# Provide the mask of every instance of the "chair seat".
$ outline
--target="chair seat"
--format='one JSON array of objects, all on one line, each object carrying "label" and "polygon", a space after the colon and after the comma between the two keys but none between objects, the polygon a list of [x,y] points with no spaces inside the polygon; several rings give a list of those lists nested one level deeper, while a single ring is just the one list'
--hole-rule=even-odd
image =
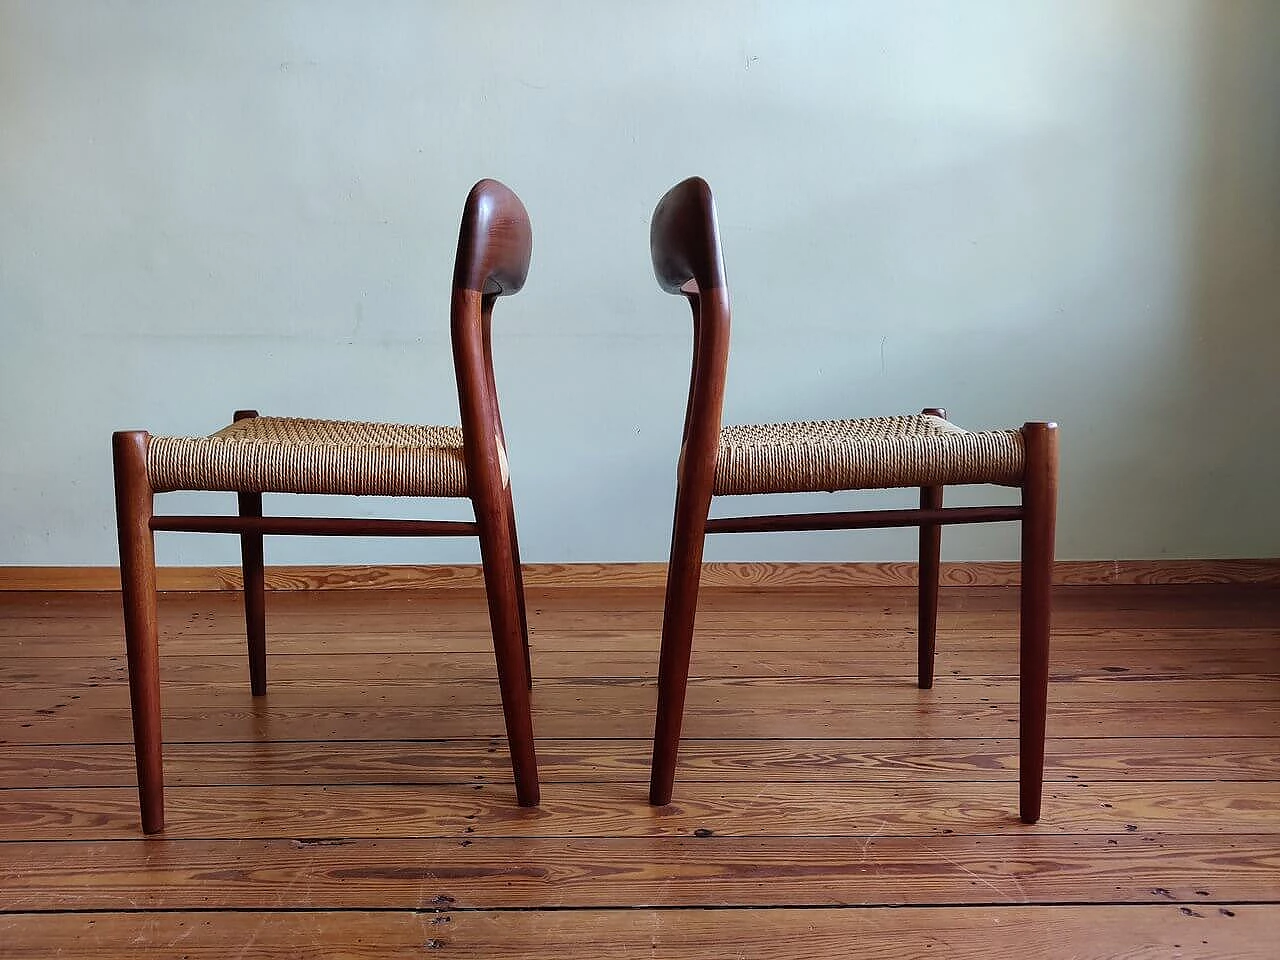
[{"label": "chair seat", "polygon": [[1016,486],[1022,482],[1025,459],[1023,438],[1020,430],[971,432],[930,414],[909,416],[757,425],[730,425],[721,428],[713,493],[717,495],[806,492],[986,483]]},{"label": "chair seat", "polygon": [[154,491],[195,490],[394,496],[467,497],[462,429],[450,426],[421,426],[258,416],[240,420],[207,437],[151,437],[148,449],[147,473]]}]

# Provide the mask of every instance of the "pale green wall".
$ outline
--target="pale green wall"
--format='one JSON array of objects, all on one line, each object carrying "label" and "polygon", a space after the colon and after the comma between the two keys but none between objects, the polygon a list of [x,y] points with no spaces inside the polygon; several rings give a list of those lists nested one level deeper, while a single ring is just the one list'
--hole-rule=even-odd
[{"label": "pale green wall", "polygon": [[[698,172],[715,187],[737,313],[726,417],[736,420],[872,415],[941,404],[974,427],[1054,416],[1064,427],[1061,557],[1268,556],[1280,553],[1280,442],[1280,2],[1151,0],[758,3],[96,2],[0,2],[0,563],[106,564],[115,561],[108,447],[113,428],[206,433],[241,405],[286,414],[451,422],[457,416],[445,318],[460,201],[475,178],[498,176],[524,196],[535,224],[535,259],[526,292],[499,307],[496,340],[521,530],[529,561],[663,559],[690,344],[684,305],[656,290],[646,256],[651,205],[677,179]],[[910,532],[720,539],[710,550],[717,559],[893,559],[911,556]],[[268,548],[273,562],[459,560],[474,557],[467,543],[279,541]],[[228,539],[162,536],[161,562],[210,564],[237,556]],[[945,548],[952,558],[1013,557],[1009,531],[949,531]],[[904,502],[900,495],[841,502]]]}]

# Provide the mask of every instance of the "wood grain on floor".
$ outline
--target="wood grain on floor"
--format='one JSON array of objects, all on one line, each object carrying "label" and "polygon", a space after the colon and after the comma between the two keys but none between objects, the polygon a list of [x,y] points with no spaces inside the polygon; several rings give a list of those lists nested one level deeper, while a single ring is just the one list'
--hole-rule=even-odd
[{"label": "wood grain on floor", "polygon": [[1044,820],[1032,828],[1016,822],[1016,589],[974,586],[944,589],[936,689],[916,691],[911,590],[780,585],[706,590],[694,655],[684,746],[673,806],[656,810],[645,804],[661,592],[640,588],[539,588],[529,595],[543,806],[535,811],[515,807],[482,595],[477,590],[281,592],[269,596],[270,695],[255,702],[248,692],[240,609],[235,594],[167,594],[161,604],[168,822],[163,837],[143,840],[138,826],[118,597],[108,593],[0,594],[0,955],[7,957],[659,957],[1082,958],[1273,958],[1280,921],[1280,589],[1266,585],[1069,586],[1058,589]]}]

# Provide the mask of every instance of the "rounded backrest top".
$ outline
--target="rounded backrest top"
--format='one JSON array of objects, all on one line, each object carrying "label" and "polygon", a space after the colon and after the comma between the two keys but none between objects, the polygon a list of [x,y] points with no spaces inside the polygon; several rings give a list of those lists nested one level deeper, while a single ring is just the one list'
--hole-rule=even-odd
[{"label": "rounded backrest top", "polygon": [[474,185],[465,201],[455,262],[454,286],[487,294],[506,295],[518,292],[524,284],[529,268],[532,245],[531,225],[524,205],[515,193],[499,181],[485,178]]},{"label": "rounded backrest top", "polygon": [[651,222],[651,252],[655,273],[661,287],[670,293],[688,292],[687,285],[692,281],[702,291],[726,286],[714,200],[709,185],[701,177],[691,177],[671,188],[658,203]]}]

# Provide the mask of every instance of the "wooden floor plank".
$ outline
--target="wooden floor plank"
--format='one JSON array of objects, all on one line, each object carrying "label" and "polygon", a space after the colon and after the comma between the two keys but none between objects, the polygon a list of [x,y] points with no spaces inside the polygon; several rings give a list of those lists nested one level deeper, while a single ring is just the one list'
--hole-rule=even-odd
[{"label": "wooden floor plank", "polygon": [[[1075,680],[1182,679],[1280,679],[1280,639],[1263,645],[1224,645],[1208,654],[1203,643],[1197,649],[1166,651],[1158,642],[1139,647],[1095,649],[1063,644],[1054,647],[1050,678],[1058,685]],[[361,683],[405,682],[424,677],[440,680],[492,680],[496,674],[492,650],[473,652],[425,652],[394,654],[271,654],[269,664],[271,684],[298,681]],[[807,650],[763,651],[697,649],[691,665],[691,678],[892,678],[905,681],[914,678],[912,658],[906,653]],[[112,656],[10,657],[0,660],[0,697],[14,692],[127,682],[123,653]],[[535,644],[537,681],[573,678],[650,678],[656,675],[657,657],[648,651],[545,650]],[[247,683],[247,661],[242,653],[163,657],[164,683]],[[1018,675],[1014,651],[965,648],[940,649],[937,664],[938,677],[1005,679]]]},{"label": "wooden floor plank", "polygon": [[1137,833],[1120,836],[1045,836],[1010,830],[998,836],[823,838],[705,838],[361,840],[322,838],[295,840],[20,842],[5,844],[0,870],[0,910],[184,908],[206,903],[228,908],[425,908],[436,902],[474,908],[645,906],[743,906],[1073,903],[1134,903],[1280,900],[1280,835],[1171,837]]},{"label": "wooden floor plank", "polygon": [[542,808],[522,811],[514,803],[483,595],[479,590],[274,593],[269,597],[272,692],[263,700],[247,695],[241,603],[238,594],[165,595],[161,607],[169,825],[163,837],[139,836],[117,595],[0,595],[0,955],[169,957],[558,956],[995,957],[1272,958],[1280,900],[1280,591],[1271,587],[1066,587],[1058,592],[1044,818],[1033,828],[1016,822],[1016,589],[944,590],[937,687],[914,689],[913,589],[722,589],[703,594],[675,804],[658,810],[645,804],[661,590],[530,590],[535,716],[544,786]]},{"label": "wooden floor plank", "polygon": [[894,909],[650,910],[507,912],[448,910],[446,906],[427,912],[176,913],[0,915],[0,935],[12,960],[172,960],[219,960],[250,955],[268,960],[418,960],[425,956],[518,960],[546,957],[604,960],[640,956],[656,960],[755,957],[788,960],[855,956],[868,960],[985,960],[1014,956],[1023,960],[1170,960],[1274,960],[1274,932],[1280,928],[1280,906],[1202,903],[1193,908],[1163,904],[1148,906],[898,908]]},{"label": "wooden floor plank", "polygon": [[[1280,590],[1248,586],[1106,587],[1059,588],[1055,593],[1055,623],[1062,629],[1146,627],[1195,628],[1244,628],[1274,626],[1280,621]],[[353,632],[482,631],[488,628],[487,612],[480,592],[459,596],[412,592],[355,591],[339,593],[275,594],[268,601],[269,633],[347,634]],[[758,630],[794,629],[799,619],[807,630],[838,630],[856,622],[864,629],[911,624],[915,601],[914,590],[873,589],[842,591],[708,591],[699,609],[699,628],[714,631],[741,628],[746,622]],[[529,596],[530,627],[565,631],[656,630],[661,623],[661,591],[581,589]],[[43,636],[54,630],[83,637],[119,635],[120,611],[98,603],[82,613],[72,600],[59,609],[10,599],[1,606],[7,613],[0,621],[0,636]],[[972,587],[942,590],[940,629],[1009,628],[1016,623],[1017,589]],[[239,595],[201,594],[173,597],[160,605],[160,623],[164,635],[218,635],[241,616]],[[786,610],[779,610],[778,596],[787,596]]]},{"label": "wooden floor plank", "polygon": [[[502,737],[488,739],[404,742],[276,742],[220,743],[215,751],[202,744],[169,743],[165,752],[165,779],[172,786],[378,784],[411,785],[507,781],[511,771]],[[681,783],[832,783],[1015,782],[1018,776],[1016,739],[958,740],[688,740],[680,748]],[[1187,781],[1251,782],[1280,780],[1280,738],[1149,738],[1049,739],[1046,756],[1048,782],[1156,783]],[[132,746],[121,744],[6,746],[0,753],[0,789],[131,786],[136,782]],[[651,741],[647,740],[543,740],[538,741],[539,768],[543,783],[648,783]]]},{"label": "wooden floor plank", "polygon": [[[980,703],[1015,705],[1020,697],[1017,680],[982,677],[944,677],[928,692],[918,689],[913,679],[900,676],[867,678],[755,677],[697,678],[690,680],[688,710],[695,711],[729,704],[752,710],[779,703],[796,710],[840,709],[850,704],[912,710],[945,706],[962,707]],[[501,708],[496,678],[445,679],[405,672],[394,680],[360,683],[337,678],[272,681],[267,697],[253,698],[244,679],[213,676],[206,682],[164,683],[163,697],[188,709],[215,712],[244,710],[341,709],[355,702],[383,708],[408,709]],[[1171,678],[1122,680],[1107,676],[1056,685],[1054,704],[1103,704],[1251,702],[1280,701],[1280,678],[1187,680]],[[544,678],[536,683],[534,696],[540,708],[561,712],[582,703],[611,711],[633,712],[647,710],[656,697],[654,678]],[[50,710],[68,718],[129,707],[128,683],[117,680],[54,688],[24,688],[6,692],[4,706],[43,715]]]},{"label": "wooden floor plank", "polygon": [[[1034,828],[1016,824],[1016,786],[1011,783],[864,784],[682,783],[673,805],[650,808],[642,784],[575,784],[545,791],[540,809],[516,807],[510,784],[489,783],[397,786],[348,785],[251,787],[171,787],[166,794],[167,838],[290,838],[298,836],[393,838],[496,836],[541,837],[637,837],[690,836],[705,830],[720,836],[888,836],[964,834],[1122,834],[1139,830],[1167,834],[1280,834],[1280,792],[1271,782],[1165,784],[1156,793],[1146,784],[1060,782],[1046,789],[1043,818]],[[11,790],[0,805],[0,835],[9,840],[135,839],[139,828],[136,791],[130,787]]]},{"label": "wooden floor plank", "polygon": [[[451,632],[486,632],[489,626],[487,612],[479,608],[473,611],[439,611],[398,615],[359,610],[267,617],[268,635],[276,636],[299,634],[318,636],[359,633],[410,633],[427,629]],[[1197,629],[1257,629],[1274,625],[1278,615],[1270,610],[1225,608],[1208,611],[1164,611],[1156,615],[1145,610],[1101,610],[1055,611],[1054,622],[1063,629],[1078,630],[1131,627]],[[698,628],[715,633],[732,631],[747,625],[757,631],[839,631],[856,622],[864,629],[903,629],[910,624],[911,614],[888,609],[875,614],[838,610],[797,614],[785,611],[698,611]],[[569,633],[626,632],[659,632],[661,609],[629,611],[529,611],[530,630],[534,632],[549,630]],[[55,631],[62,636],[92,638],[119,637],[121,628],[116,619],[73,620],[57,617],[12,617],[0,620],[0,637],[40,637]],[[1016,628],[1016,602],[1004,609],[947,611],[940,614],[939,630],[1011,630]],[[229,632],[228,616],[202,614],[183,617],[161,616],[160,629],[164,638],[221,636]],[[802,619],[804,628],[794,626]]]},{"label": "wooden floor plank", "polygon": [[[215,708],[188,707],[169,698],[164,707],[164,735],[172,742],[219,742],[345,740],[387,740],[490,737],[503,735],[502,713],[497,707],[437,703],[408,708],[371,704],[344,708],[284,707],[267,701]],[[1007,736],[1017,710],[1009,703],[942,703],[924,700],[917,706],[896,709],[857,702],[793,705],[774,698],[712,702],[692,688],[684,725],[685,738],[919,738],[967,736],[983,738]],[[1207,702],[1153,701],[1130,704],[1058,704],[1050,711],[1048,729],[1052,737],[1118,736],[1177,737],[1191,731],[1203,736],[1280,736],[1280,702]],[[592,737],[638,739],[651,735],[654,692],[649,687],[624,710],[600,697],[579,701],[534,695],[534,728],[540,737],[567,738]],[[132,738],[128,707],[77,710],[69,706],[61,710],[0,709],[0,726],[18,744],[127,742]]]},{"label": "wooden floor plank", "polygon": [[511,960],[532,955],[521,944],[536,943],[545,954],[609,960],[630,954],[656,958],[769,957],[778,960],[811,960],[816,957],[857,957],[861,960],[985,960],[998,956],[1025,960],[1113,960],[1165,960],[1172,957],[1202,960],[1247,960],[1272,956],[1269,940],[1277,924],[1276,908],[1232,905],[1187,908],[1165,905],[1146,907],[1085,907],[1072,910],[1038,907],[843,910],[707,912],[622,911],[607,913],[454,913],[441,943],[461,954]]},{"label": "wooden floor plank", "polygon": [[[1054,592],[1056,607],[1062,611],[1142,611],[1157,618],[1167,613],[1192,612],[1199,614],[1228,610],[1276,613],[1280,608],[1276,585],[1242,584],[1110,584],[1106,585],[1059,585]],[[915,609],[915,587],[795,586],[708,587],[700,593],[700,609],[711,611],[777,611],[782,596],[788,609],[798,612],[847,611],[908,613]],[[402,616],[450,610],[484,611],[485,600],[482,587],[410,590],[272,591],[268,597],[269,608],[282,616],[363,609],[376,616]],[[531,612],[616,612],[661,610],[664,592],[660,586],[643,588],[585,584],[565,587],[531,587],[525,592]],[[42,592],[0,591],[0,611],[7,616],[74,616],[79,619],[108,619],[120,616],[119,592]],[[242,613],[240,591],[210,592],[165,591],[159,595],[161,612],[173,616],[207,615],[234,616]],[[1016,609],[1017,586],[942,586],[939,601],[943,610]]]},{"label": "wooden floor plank", "polygon": [[[1252,653],[1268,657],[1272,674],[1280,657],[1280,626],[1245,627],[1069,628],[1058,624],[1053,633],[1052,654],[1075,651],[1097,657],[1097,665],[1140,665],[1151,655],[1198,656],[1202,667],[1215,663],[1215,651]],[[848,658],[898,655],[908,664],[916,649],[915,630],[904,622],[885,627],[865,628],[854,625],[833,629],[765,629],[747,620],[734,629],[697,629],[694,645],[695,660],[704,652],[726,651],[747,654],[828,653]],[[414,630],[268,633],[269,653],[299,656],[438,654],[466,653],[493,656],[491,635],[487,628],[462,631],[425,628]],[[657,657],[659,637],[658,629],[570,630],[531,627],[531,645],[536,655],[624,652]],[[112,658],[124,654],[123,632],[119,629],[91,635],[76,631],[73,619],[37,635],[0,637],[10,654],[32,659],[75,657]],[[963,629],[952,625],[939,631],[939,657],[961,667],[970,653],[995,652],[1014,662],[1017,649],[1017,625]],[[243,630],[222,620],[220,632],[204,634],[162,633],[160,646],[161,658],[215,655],[231,658],[246,656]]]}]

